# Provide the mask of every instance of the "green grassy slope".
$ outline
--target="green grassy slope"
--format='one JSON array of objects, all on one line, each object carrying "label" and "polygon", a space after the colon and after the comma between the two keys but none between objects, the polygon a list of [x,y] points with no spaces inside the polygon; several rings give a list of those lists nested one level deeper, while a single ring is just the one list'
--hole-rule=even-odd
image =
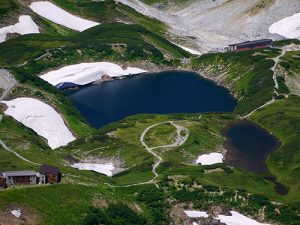
[{"label": "green grassy slope", "polygon": [[255,50],[239,52],[232,52],[211,54],[207,54],[193,60],[192,64],[193,69],[201,71],[205,73],[210,77],[218,81],[224,85],[231,88],[231,89],[239,99],[239,103],[234,112],[240,115],[245,114],[262,105],[273,97],[273,92],[274,82],[272,78],[273,73],[270,68],[274,65],[274,61],[270,59],[279,55],[282,50],[276,49],[261,49],[259,50]]},{"label": "green grassy slope", "polygon": [[0,208],[4,209],[12,203],[35,212],[40,218],[43,224],[82,224],[82,217],[84,216],[84,212],[88,211],[88,207],[92,204],[91,203],[92,198],[96,191],[95,188],[76,185],[57,185],[53,186],[44,186],[32,188],[28,188],[16,190],[9,190],[0,192],[1,204]]},{"label": "green grassy slope", "polygon": [[278,74],[277,78],[279,85],[279,91],[284,94],[290,93],[299,95],[300,91],[299,82],[300,84],[300,52],[299,50],[297,51],[293,51],[287,52],[284,56],[280,58],[279,64],[277,67]]},{"label": "green grassy slope", "polygon": [[[182,120],[181,125],[187,127],[190,131],[190,136],[188,140],[183,146],[169,150],[162,155],[165,161],[158,169],[159,175],[159,187],[164,187],[166,196],[161,197],[165,202],[167,198],[174,198],[181,202],[193,202],[195,206],[202,209],[208,207],[213,202],[238,209],[253,216],[264,206],[268,206],[268,219],[280,221],[285,218],[275,212],[272,201],[277,201],[285,203],[277,207],[290,209],[297,198],[287,197],[276,194],[273,184],[262,177],[266,175],[258,175],[234,168],[229,174],[227,167],[223,165],[205,166],[188,164],[200,154],[218,150],[219,145],[223,143],[224,138],[218,136],[223,128],[236,118],[226,114],[215,115],[211,114],[203,114],[199,120],[199,114],[183,115],[135,115],[102,128],[94,134],[78,140],[74,142],[69,146],[61,148],[55,151],[48,150],[42,140],[34,135],[30,130],[25,133],[22,129],[27,129],[5,116],[1,126],[0,139],[4,139],[7,144],[20,153],[32,160],[42,163],[49,163],[60,167],[65,176],[63,177],[62,184],[47,186],[6,190],[0,193],[0,209],[5,209],[12,204],[16,206],[31,209],[37,212],[44,224],[52,224],[69,223],[80,224],[88,211],[88,207],[109,198],[113,202],[124,201],[128,203],[136,202],[143,208],[142,215],[150,221],[157,217],[157,212],[162,216],[168,215],[162,207],[159,212],[152,210],[157,209],[151,201],[158,201],[153,199],[155,195],[152,191],[148,191],[150,185],[126,188],[109,188],[106,183],[120,185],[146,181],[153,177],[152,171],[153,157],[145,151],[139,140],[139,136],[145,128],[155,123],[171,120]],[[118,158],[123,161],[123,166],[131,169],[109,178],[91,171],[80,171],[66,166],[65,157],[71,155],[79,160],[87,157]],[[12,168],[17,169],[37,169],[36,166],[27,165],[14,158],[7,158],[11,164],[6,166],[5,161],[0,161],[0,167],[6,169]],[[235,190],[239,190],[239,195],[244,196],[244,201],[232,201],[229,192],[235,194]],[[167,179],[174,179],[187,187],[182,189],[189,192],[180,193],[180,188]],[[285,211],[284,215],[294,216],[295,211]],[[1,157],[8,157],[8,153],[0,149]],[[220,171],[205,173],[203,172],[219,167]],[[21,147],[26,145],[29,139],[30,144],[26,150]],[[154,224],[167,224],[159,220]],[[190,188],[193,183],[199,184],[194,188]],[[10,138],[4,135],[10,130]],[[194,197],[196,193],[201,193],[200,197]],[[264,199],[264,203],[259,203],[258,199]],[[190,190],[195,190],[193,194],[189,194]],[[57,213],[56,208],[62,208]],[[15,162],[18,167],[13,167]],[[110,137],[106,133],[110,131]],[[140,191],[144,193],[142,198]],[[151,197],[145,193],[151,193]]]},{"label": "green grassy slope", "polygon": [[189,2],[190,1],[192,0],[170,0],[172,1],[168,0],[142,0],[142,2],[143,2],[150,5],[156,4],[161,3],[159,4],[175,3],[177,5],[178,5]]},{"label": "green grassy slope", "polygon": [[300,97],[292,97],[279,101],[257,112],[250,118],[270,131],[280,139],[282,143],[280,148],[268,157],[267,164],[269,168],[278,178],[284,184],[291,188],[291,198],[299,196],[299,191],[300,179],[299,175],[300,167]]},{"label": "green grassy slope", "polygon": [[[35,35],[26,35],[5,42],[0,44],[0,65],[9,68],[13,73],[22,85],[14,91],[11,97],[16,96],[28,96],[35,97],[47,102],[63,113],[67,123],[76,136],[81,136],[88,134],[91,129],[86,124],[78,112],[64,96],[61,92],[46,82],[40,79],[37,75],[49,69],[87,61],[113,61],[119,63],[132,63],[144,61],[160,65],[167,65],[178,64],[179,58],[191,56],[188,53],[169,42],[160,36],[138,25],[127,25],[119,23],[105,24],[90,29],[84,32],[75,34],[67,37],[37,34]],[[120,43],[124,44],[123,48],[114,46]]]},{"label": "green grassy slope", "polygon": [[[167,34],[167,26],[156,19],[147,17],[137,12],[133,9],[121,3],[116,3],[112,0],[98,1],[90,1],[68,0],[66,1],[56,0],[52,2],[69,12],[79,16],[85,18],[103,23],[122,22],[132,24],[137,24],[141,25],[155,33],[162,35]],[[28,4],[18,0],[2,0],[0,7],[0,22],[4,22],[5,24],[9,21],[16,21],[19,15],[27,15],[31,16],[40,29],[41,33],[49,35],[60,36],[68,36],[78,31],[73,31],[65,27],[54,23],[36,14],[28,8]],[[13,22],[7,23],[12,24]]]},{"label": "green grassy slope", "polygon": [[[30,63],[35,64],[40,64],[50,63],[55,64],[41,69],[46,69],[51,66],[60,66],[67,63],[71,60],[75,61],[84,60],[83,56],[88,60],[95,60],[108,59],[121,61],[146,60],[156,63],[169,63],[163,54],[167,54],[173,59],[190,56],[190,54],[158,35],[138,25],[128,25],[120,23],[113,23],[111,24],[105,24],[94,27],[84,32],[68,37],[64,37],[44,35],[27,35],[5,42],[0,45],[2,50],[0,54],[0,66],[11,66],[31,60]],[[51,58],[47,57],[41,61],[33,60],[47,51],[51,51]],[[125,48],[117,49],[113,48],[113,44],[125,44]],[[62,61],[62,57],[68,57]],[[81,54],[79,50],[83,51]]]},{"label": "green grassy slope", "polygon": [[1,0],[0,7],[0,18],[2,18],[9,13],[10,13],[18,9],[19,7],[16,1],[14,0]]},{"label": "green grassy slope", "polygon": [[154,32],[163,34],[167,31],[167,27],[161,22],[153,18],[147,17],[137,12],[133,9],[129,7],[118,2],[118,3],[111,0],[107,0],[98,2],[94,1],[80,0],[54,0],[55,3],[66,10],[74,13],[83,17],[91,19],[98,21],[102,23],[107,23],[123,21],[127,23],[132,23],[139,24]]},{"label": "green grassy slope", "polygon": [[175,141],[176,133],[176,128],[172,125],[168,123],[169,124],[164,124],[157,126],[150,130],[149,131],[145,136],[145,143],[149,146],[157,146],[170,144],[174,142]]},{"label": "green grassy slope", "polygon": [[[181,58],[189,58],[190,54],[177,47],[163,37],[167,29],[165,25],[153,19],[148,18],[122,4],[109,0],[103,2],[72,0],[53,0],[57,5],[81,17],[104,23],[81,33],[72,31],[35,15],[34,18],[42,27],[44,34],[22,36],[0,44],[0,66],[10,68],[21,84],[14,89],[11,97],[25,96],[38,98],[50,104],[63,115],[66,122],[78,139],[66,146],[53,151],[47,147],[46,142],[34,132],[9,117],[4,116],[0,125],[0,138],[12,149],[31,160],[40,163],[48,163],[59,167],[64,174],[62,183],[57,185],[12,189],[0,191],[0,212],[16,206],[28,208],[39,215],[43,224],[81,224],[90,211],[89,206],[103,207],[102,201],[107,199],[112,202],[124,202],[129,205],[137,203],[140,208],[137,212],[147,219],[148,224],[171,224],[168,220],[168,209],[174,205],[168,203],[193,203],[195,208],[206,209],[213,204],[233,208],[255,217],[260,212],[265,211],[265,220],[285,224],[296,224],[299,220],[299,174],[300,168],[299,144],[300,104],[299,97],[290,97],[279,101],[255,113],[251,119],[279,137],[283,145],[268,157],[267,164],[270,171],[263,174],[256,174],[219,164],[211,166],[193,165],[194,160],[201,154],[216,151],[222,151],[221,147],[225,140],[220,131],[229,124],[238,119],[236,115],[244,115],[272,98],[274,85],[271,68],[274,63],[271,59],[281,54],[279,49],[264,49],[234,53],[207,54],[193,60],[191,65],[194,70],[206,72],[210,76],[216,78],[222,84],[231,88],[239,99],[239,104],[233,114],[134,115],[96,130],[87,125],[82,117],[62,93],[47,83],[39,79],[37,75],[47,70],[75,63],[90,61],[111,61],[122,64],[135,63],[151,63],[155,65],[177,67]],[[153,156],[145,150],[139,139],[143,130],[151,125],[170,120],[180,120],[179,124],[189,129],[190,135],[185,145],[172,149],[155,149],[161,155],[164,161],[158,168],[158,189],[153,184],[127,188],[111,188],[107,184],[124,185],[147,181],[153,178],[152,166],[155,160]],[[94,159],[113,159],[120,162],[120,166],[127,169],[111,178],[92,171],[80,171],[71,167],[66,159],[72,157],[79,160]],[[11,153],[0,147],[0,170],[38,169],[38,167],[22,161]],[[165,144],[174,134],[174,128],[167,125],[150,131],[146,140],[149,145]],[[266,179],[270,172],[278,177],[278,181],[289,187],[289,194],[284,197],[275,193],[274,184]],[[282,60],[281,66],[289,65],[293,74],[298,72],[298,59],[288,53]],[[6,12],[14,9],[13,1],[4,0],[8,3],[0,8]],[[280,94],[286,89],[283,81],[280,86]],[[130,25],[115,23],[118,21],[134,23]],[[150,4],[159,2],[155,0],[144,0]],[[277,42],[278,47],[287,43]],[[125,45],[119,47],[120,42]]]}]

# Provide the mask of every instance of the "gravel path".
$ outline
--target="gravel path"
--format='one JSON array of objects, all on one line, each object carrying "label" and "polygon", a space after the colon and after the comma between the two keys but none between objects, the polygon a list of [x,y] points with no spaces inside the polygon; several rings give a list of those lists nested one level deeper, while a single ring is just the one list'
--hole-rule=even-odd
[{"label": "gravel path", "polygon": [[[277,79],[276,68],[279,62],[281,57],[285,55],[286,51],[286,49],[284,48],[282,48],[282,51],[280,55],[274,58],[273,57],[274,62],[275,62],[273,67],[271,69],[273,72],[273,76],[274,86],[273,90],[275,95],[277,96],[279,95],[277,91],[279,86],[278,83]],[[274,96],[271,100],[260,106],[252,111],[248,114],[244,116],[241,116],[240,119],[246,119],[248,118],[258,110],[263,108],[275,102],[276,102],[276,100]],[[287,97],[289,96],[284,96]]]},{"label": "gravel path", "polygon": [[271,69],[273,72],[274,88],[274,92],[277,96],[278,94],[277,90],[279,87],[277,79],[276,68],[279,62],[281,57],[285,55],[286,51],[285,52],[285,48],[282,48],[282,51],[280,55],[274,58],[273,59],[275,63],[273,67]]},{"label": "gravel path", "polygon": [[[180,125],[176,124],[176,121],[165,121],[167,122],[163,122],[152,125],[146,128],[142,133],[140,137],[140,141],[141,143],[149,153],[153,155],[157,160],[153,166],[152,171],[154,175],[154,177],[150,180],[145,182],[141,182],[133,184],[128,185],[116,186],[108,184],[107,185],[111,187],[126,187],[137,186],[146,184],[150,184],[154,182],[158,176],[158,174],[156,171],[157,167],[164,161],[162,157],[152,150],[162,148],[171,148],[178,147],[184,144],[188,138],[189,136],[189,130],[186,128]],[[164,124],[170,124],[174,126],[176,128],[177,136],[174,143],[167,145],[158,146],[152,147],[148,147],[144,140],[146,135],[148,131],[157,126],[161,125]],[[181,131],[185,131],[186,135],[185,136],[181,136]]]},{"label": "gravel path", "polygon": [[7,147],[3,141],[1,139],[0,141],[0,145],[6,150],[12,153],[22,160],[29,163],[36,165],[40,165],[40,164],[33,162],[25,158],[16,152]]},{"label": "gravel path", "polygon": [[[148,127],[143,131],[140,137],[140,141],[147,151],[154,156],[157,160],[157,161],[153,166],[152,172],[156,176],[151,180],[147,182],[152,183],[158,176],[156,169],[159,165],[159,164],[163,162],[163,158],[153,151],[154,149],[163,148],[171,148],[178,147],[184,144],[187,139],[188,139],[189,135],[189,130],[186,128],[177,124],[176,124],[172,121],[169,121],[165,122],[159,123]],[[167,145],[158,146],[152,147],[148,147],[144,140],[145,136],[149,130],[159,125],[166,124],[167,124],[169,123],[175,127],[177,132],[177,136],[174,143]],[[182,131],[184,130],[186,134],[185,136],[181,136],[181,131]]]},{"label": "gravel path", "polygon": [[[40,165],[40,164],[33,162],[25,158],[16,152],[7,147],[5,143],[0,139],[0,145],[6,150],[12,153],[22,160],[29,163],[36,165]],[[1,122],[3,118],[3,117],[0,113],[0,124],[1,126]]]}]

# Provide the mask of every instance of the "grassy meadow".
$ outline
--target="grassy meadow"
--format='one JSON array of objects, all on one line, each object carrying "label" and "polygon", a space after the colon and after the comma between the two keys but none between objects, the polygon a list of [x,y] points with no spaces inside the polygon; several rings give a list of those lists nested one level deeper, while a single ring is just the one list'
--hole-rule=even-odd
[{"label": "grassy meadow", "polygon": [[[62,184],[13,188],[0,191],[0,212],[16,207],[29,210],[32,215],[37,215],[40,224],[88,224],[92,221],[103,220],[112,224],[163,224],[170,224],[169,213],[173,206],[193,204],[196,209],[207,210],[212,205],[219,205],[237,210],[253,217],[264,211],[265,221],[283,224],[299,224],[300,170],[300,117],[300,101],[298,96],[292,95],[283,75],[278,77],[279,94],[291,94],[254,113],[250,119],[266,129],[280,139],[281,147],[269,155],[266,162],[269,171],[262,174],[257,174],[223,164],[207,166],[197,165],[195,161],[199,155],[211,152],[222,152],[225,139],[220,132],[230,124],[239,120],[238,115],[245,115],[274,97],[274,85],[272,68],[275,64],[272,59],[281,53],[280,47],[299,41],[293,40],[274,42],[278,48],[253,50],[244,52],[210,53],[192,59],[190,65],[181,65],[180,60],[184,58],[191,58],[191,55],[166,39],[167,28],[163,23],[140,14],[127,6],[110,0],[97,2],[84,0],[53,0],[55,4],[81,17],[97,21],[103,24],[80,33],[73,31],[33,14],[33,18],[40,26],[43,34],[23,35],[0,44],[0,66],[9,69],[20,83],[12,91],[9,99],[22,96],[37,98],[53,106],[63,117],[67,125],[78,139],[66,146],[51,150],[43,138],[10,117],[4,115],[0,123],[0,139],[10,148],[30,160],[41,164],[45,163],[60,167],[63,174]],[[156,115],[134,115],[96,129],[89,125],[63,93],[38,77],[41,73],[67,65],[92,61],[108,61],[123,65],[151,65],[158,68],[186,69],[200,72],[216,80],[231,90],[239,101],[233,113],[207,113]],[[189,130],[189,138],[182,146],[169,149],[155,149],[165,161],[156,169],[159,175],[155,184],[124,187],[151,180],[154,176],[152,167],[156,160],[144,147],[140,142],[140,135],[149,125],[174,120]],[[81,161],[89,159],[112,161],[116,162],[125,170],[110,177],[91,171],[82,171],[71,167],[70,159]],[[144,138],[149,147],[172,143],[176,134],[175,128],[169,124],[163,124],[150,130]],[[38,170],[38,166],[23,161],[0,146],[0,171],[13,170]],[[299,52],[292,52],[282,57],[279,66],[292,77],[299,72]],[[3,0],[0,5],[0,15],[7,15],[20,7],[15,0]],[[275,184],[265,177],[275,175],[278,181],[286,186],[290,192],[286,195],[279,195],[275,190]],[[147,5],[167,1],[143,0]],[[5,109],[0,105],[1,115]],[[117,47],[121,42],[124,47]],[[119,23],[120,20],[129,24]]]}]

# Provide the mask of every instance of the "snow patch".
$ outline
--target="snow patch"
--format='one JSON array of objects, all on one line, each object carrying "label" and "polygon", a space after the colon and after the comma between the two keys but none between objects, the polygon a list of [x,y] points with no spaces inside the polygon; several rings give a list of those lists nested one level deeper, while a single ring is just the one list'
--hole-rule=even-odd
[{"label": "snow patch", "polygon": [[104,174],[108,176],[112,176],[113,174],[112,172],[115,168],[112,163],[99,164],[95,163],[76,163],[71,166],[74,168],[76,168],[80,170],[89,170],[94,171],[99,173]]},{"label": "snow patch", "polygon": [[6,39],[7,34],[12,33],[17,33],[23,35],[33,33],[40,33],[39,31],[39,27],[35,24],[31,17],[26,15],[21,15],[19,18],[19,22],[13,25],[8,26],[0,28],[0,43],[5,41]]},{"label": "snow patch", "polygon": [[172,42],[174,44],[186,51],[194,55],[200,55],[198,56],[202,55],[202,53],[196,50],[183,46],[176,43]]},{"label": "snow patch", "polygon": [[271,224],[260,223],[255,220],[254,220],[239,213],[231,210],[232,216],[219,215],[216,219],[219,219],[221,222],[226,224],[227,225],[269,225]]},{"label": "snow patch", "polygon": [[72,141],[76,139],[69,130],[65,124],[61,116],[52,107],[45,103],[41,101],[31,98],[25,98],[17,98],[10,101],[1,101],[9,107],[4,113],[11,116],[15,119],[23,124],[27,127],[32,129],[39,135],[43,137],[48,140],[48,145],[53,149],[66,145]]},{"label": "snow patch", "polygon": [[11,214],[17,218],[20,218],[22,214],[21,211],[21,209],[18,209],[10,211]]},{"label": "snow patch", "polygon": [[203,165],[210,165],[219,163],[223,163],[223,155],[220,153],[208,153],[210,154],[206,154],[200,155],[196,161],[197,165],[199,163]]},{"label": "snow patch", "polygon": [[300,38],[300,13],[297,13],[289,17],[287,17],[273,24],[269,27],[269,32],[273,34],[278,34],[284,37],[289,38]]},{"label": "snow patch", "polygon": [[[245,216],[235,211],[231,211],[232,216],[219,215],[219,216],[214,219],[216,219],[220,220],[221,223],[225,223],[227,225],[269,225],[271,224],[267,224],[258,222],[255,220]],[[209,215],[205,212],[201,211],[190,210],[192,211],[184,211],[184,212],[188,217],[193,218],[207,218],[208,216]],[[194,222],[193,225],[196,224],[194,225],[198,224]]]},{"label": "snow patch", "polygon": [[74,30],[80,31],[80,32],[95,26],[100,24],[99,23],[84,19],[77,16],[75,16],[64,10],[52,3],[48,1],[37,1],[39,2],[34,2],[29,6],[34,12],[43,17],[53,22]]},{"label": "snow patch", "polygon": [[88,84],[101,79],[103,75],[107,75],[111,77],[116,77],[124,75],[138,74],[148,72],[142,69],[129,67],[124,71],[120,66],[113,63],[103,62],[98,62],[94,63],[84,63],[67,66],[60,69],[49,72],[39,77],[53,85],[56,86],[62,83],[66,83],[66,82],[75,84],[82,85]]},{"label": "snow patch", "polygon": [[192,218],[198,218],[202,217],[207,218],[208,216],[208,214],[207,213],[203,211],[188,210],[183,212],[189,217]]}]

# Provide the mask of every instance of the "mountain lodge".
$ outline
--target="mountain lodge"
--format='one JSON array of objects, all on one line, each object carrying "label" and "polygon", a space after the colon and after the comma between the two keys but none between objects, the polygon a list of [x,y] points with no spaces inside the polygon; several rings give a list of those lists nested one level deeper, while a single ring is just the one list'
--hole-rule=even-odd
[{"label": "mountain lodge", "polygon": [[16,185],[28,185],[45,184],[49,183],[50,184],[59,183],[61,179],[61,174],[58,168],[48,165],[45,164],[40,166],[40,170],[39,172],[31,171],[9,171],[2,173],[0,173],[0,189],[2,189],[6,187],[10,187]]},{"label": "mountain lodge", "polygon": [[229,45],[229,48],[227,48],[231,51],[239,51],[255,49],[260,48],[271,48],[273,45],[273,41],[270,39],[262,39],[260,40],[250,41],[246,41],[246,42]]}]

